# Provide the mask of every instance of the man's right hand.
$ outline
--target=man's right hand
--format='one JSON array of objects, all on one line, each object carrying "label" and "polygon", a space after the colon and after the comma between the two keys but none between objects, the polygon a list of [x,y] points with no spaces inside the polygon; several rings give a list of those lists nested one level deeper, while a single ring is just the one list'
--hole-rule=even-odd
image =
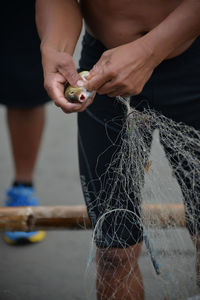
[{"label": "man's right hand", "polygon": [[71,55],[65,52],[60,52],[52,48],[48,47],[41,47],[42,58],[42,62],[44,74],[44,86],[48,94],[52,100],[54,100],[56,106],[60,107],[65,113],[80,112],[84,110],[89,105],[90,105],[92,100],[89,100],[83,103],[70,103],[64,96],[64,87],[67,81],[73,86],[77,86],[77,82],[82,79],[78,73],[77,73],[75,65],[73,59]]}]

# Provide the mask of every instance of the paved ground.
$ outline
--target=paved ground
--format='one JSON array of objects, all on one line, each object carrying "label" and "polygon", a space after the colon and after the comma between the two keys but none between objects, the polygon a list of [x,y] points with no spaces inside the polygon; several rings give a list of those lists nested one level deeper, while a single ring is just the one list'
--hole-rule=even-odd
[{"label": "paved ground", "polygon": [[[52,300],[56,299],[61,300],[82,300],[86,299],[85,288],[85,275],[88,252],[91,242],[91,231],[60,231],[58,232],[48,232],[45,242],[32,246],[8,246],[0,237],[0,300]],[[41,205],[70,204],[83,204],[83,199],[80,187],[78,172],[76,136],[76,124],[75,115],[66,115],[53,105],[49,105],[47,109],[47,124],[41,151],[36,171],[36,185],[38,194],[41,200]],[[3,206],[4,191],[8,186],[12,177],[12,164],[5,123],[5,111],[1,107],[0,112],[0,202]],[[164,299],[162,288],[158,286],[156,277],[150,259],[144,250],[140,261],[144,278],[146,290],[150,291],[147,295],[147,300],[151,300]],[[189,238],[184,230],[180,230],[180,235],[185,242],[185,247],[182,253],[182,260],[192,259],[192,247]],[[195,288],[190,286],[189,280],[184,275],[184,280],[179,284],[192,292],[188,293],[192,296],[198,292]],[[163,155],[157,143],[155,143],[153,154],[155,162],[160,156],[160,161],[164,160]],[[180,194],[175,186],[172,190],[171,198],[176,199],[180,199]],[[164,177],[170,171],[165,163],[165,167],[159,171]],[[174,252],[176,252],[177,243],[175,241],[172,247]],[[166,258],[164,264],[170,264],[177,263],[170,261]],[[169,184],[175,184],[169,175]],[[165,299],[174,299],[172,289],[170,297]],[[146,194],[148,197],[149,189],[147,186]],[[187,274],[187,269],[181,271]],[[91,296],[90,299],[95,299],[95,296]],[[78,56],[79,50],[76,56],[76,61]],[[162,248],[160,244],[158,251]]]}]

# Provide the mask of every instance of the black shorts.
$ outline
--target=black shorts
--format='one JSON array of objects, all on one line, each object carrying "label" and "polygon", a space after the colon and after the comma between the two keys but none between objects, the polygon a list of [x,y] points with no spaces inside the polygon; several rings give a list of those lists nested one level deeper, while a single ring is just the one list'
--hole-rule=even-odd
[{"label": "black shorts", "polygon": [[1,48],[0,49],[1,64],[0,81],[0,103],[6,105],[7,107],[20,108],[25,108],[34,107],[45,103],[50,100],[43,86],[43,74],[41,62],[40,47],[40,42],[35,23],[35,0],[28,0],[18,1],[13,0],[9,1],[5,1],[1,6],[3,12],[0,21]]},{"label": "black shorts", "polygon": [[[122,105],[115,100],[104,95],[96,95],[93,104],[87,108],[87,110],[78,114],[78,129],[80,173],[83,191],[88,211],[93,227],[106,211],[106,193],[101,193],[101,199],[99,199],[99,194],[102,188],[102,183],[110,180],[106,171],[114,153],[120,148],[120,132],[122,127],[124,112]],[[163,62],[157,67],[139,95],[132,97],[131,105],[142,111],[145,108],[151,108],[176,121],[181,122],[194,127],[200,130],[200,38],[197,38],[193,43],[189,49],[179,56]],[[124,208],[136,212],[135,224],[127,217],[125,223],[123,222],[117,226],[117,233],[113,233],[114,217],[108,214],[107,218],[101,229],[101,236],[96,238],[97,247],[126,247],[142,240],[143,236],[142,228],[138,223],[138,216],[140,219],[140,204],[137,199],[134,199],[134,195],[129,195],[134,201],[134,206],[131,202],[127,207],[127,200]],[[80,70],[90,70],[106,49],[100,42],[86,33],[83,40],[83,47],[80,62]],[[196,233],[197,228],[200,229],[200,225],[192,224],[188,221],[187,225],[192,235]],[[172,154],[168,152],[167,145],[163,145],[164,149],[169,160]],[[196,208],[199,215],[199,203],[192,203]],[[184,199],[186,204],[190,206],[191,198],[189,199]],[[115,204],[115,195],[113,195],[113,208]],[[116,200],[116,208],[119,208],[118,202]],[[121,204],[120,208],[123,208],[123,204]],[[172,167],[175,167],[171,161]]]}]

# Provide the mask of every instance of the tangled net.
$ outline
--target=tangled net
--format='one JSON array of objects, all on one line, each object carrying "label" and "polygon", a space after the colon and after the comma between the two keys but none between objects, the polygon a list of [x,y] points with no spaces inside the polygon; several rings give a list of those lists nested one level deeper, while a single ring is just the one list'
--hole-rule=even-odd
[{"label": "tangled net", "polygon": [[[198,288],[199,280],[196,268],[196,257],[198,257],[195,245],[192,241],[189,232],[194,236],[198,236],[199,227],[200,183],[200,132],[191,127],[176,122],[154,111],[148,109],[141,112],[131,108],[127,99],[120,98],[119,100],[124,103],[127,111],[123,129],[120,133],[121,144],[118,150],[113,156],[105,174],[100,177],[101,186],[96,203],[100,212],[100,217],[94,229],[93,238],[86,276],[88,285],[87,290],[89,299],[95,299],[95,284],[99,288],[98,299],[105,300],[106,289],[112,289],[107,281],[108,275],[108,265],[113,274],[113,279],[116,283],[109,299],[118,299],[118,294],[125,284],[126,293],[131,297],[121,296],[121,299],[137,299],[137,295],[135,295],[130,283],[135,274],[132,255],[128,249],[132,240],[140,241],[144,240],[142,251],[139,261],[140,267],[144,280],[145,299],[152,300],[200,299],[200,298],[187,298],[199,293]],[[175,222],[166,221],[163,229],[159,227],[160,219],[167,220],[167,211],[163,209],[159,216],[151,218],[151,211],[146,211],[145,215],[151,222],[147,224],[142,216],[141,206],[146,203],[163,203],[184,203],[186,221],[188,230],[184,228],[179,228]],[[127,257],[129,270],[125,278],[119,275],[114,267],[116,258],[121,271],[123,267],[123,259],[119,260],[118,251],[115,247],[122,249]],[[107,250],[110,254],[109,262],[105,262],[104,256]],[[138,228],[141,235],[137,235],[137,240],[133,234]],[[96,245],[101,249],[95,259]],[[160,155],[151,149],[160,148]],[[160,140],[160,146],[155,140]],[[152,136],[154,137],[152,145]],[[92,286],[92,277],[94,282]]]}]

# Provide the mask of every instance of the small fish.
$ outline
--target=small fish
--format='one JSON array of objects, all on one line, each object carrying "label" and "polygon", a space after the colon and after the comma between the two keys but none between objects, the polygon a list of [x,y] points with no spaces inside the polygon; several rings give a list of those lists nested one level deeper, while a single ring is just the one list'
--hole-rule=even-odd
[{"label": "small fish", "polygon": [[[68,82],[65,87],[64,94],[65,97],[69,102],[74,103],[82,103],[93,97],[95,93],[94,91],[89,92],[83,87],[72,87]],[[79,74],[85,82],[86,81],[88,80],[85,77],[90,73],[87,71],[82,71],[84,72],[80,72]]]}]

